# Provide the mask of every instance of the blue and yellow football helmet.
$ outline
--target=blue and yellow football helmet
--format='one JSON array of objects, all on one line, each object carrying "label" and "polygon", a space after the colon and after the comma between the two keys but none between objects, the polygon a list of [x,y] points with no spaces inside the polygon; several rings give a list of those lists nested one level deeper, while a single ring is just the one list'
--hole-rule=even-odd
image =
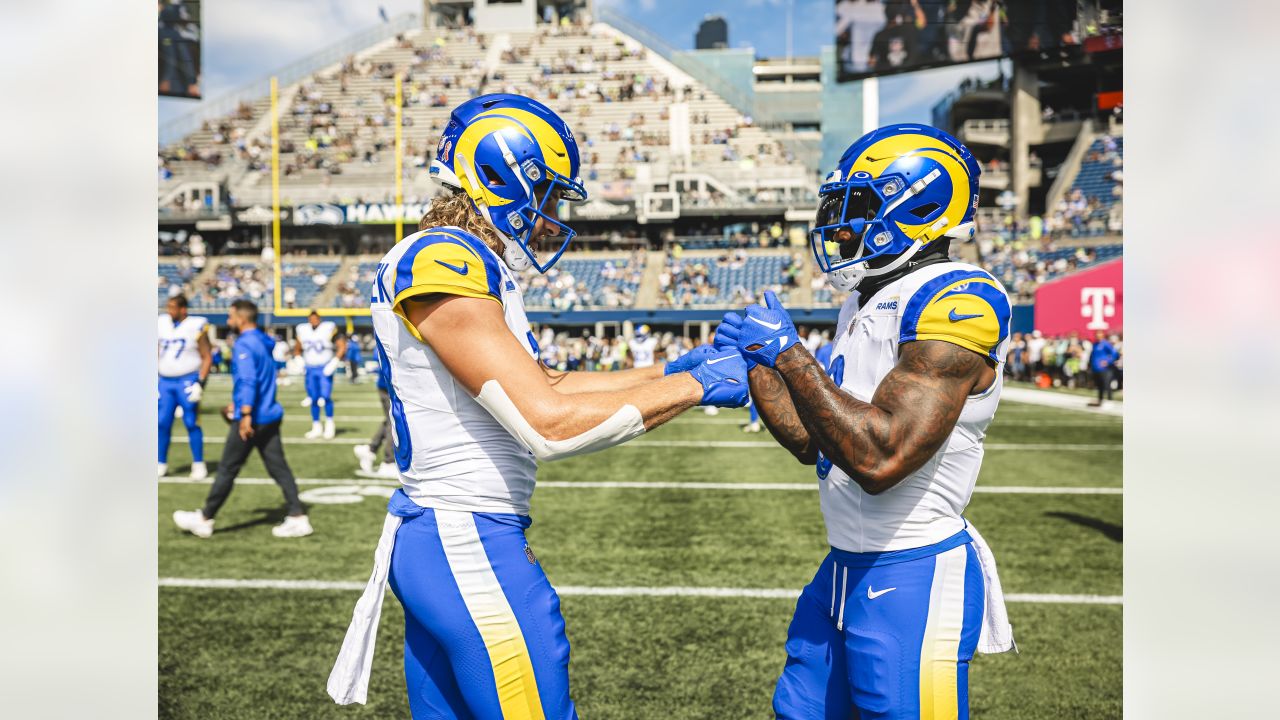
[{"label": "blue and yellow football helmet", "polygon": [[[580,163],[578,147],[568,124],[549,108],[533,99],[513,94],[492,94],[476,97],[455,108],[438,144],[436,156],[430,167],[431,176],[452,190],[465,192],[475,208],[502,236],[507,244],[502,258],[511,269],[519,271],[532,266],[545,273],[561,256],[577,233],[572,228],[546,214],[547,204],[561,201],[580,202],[588,198],[579,176]],[[558,230],[563,242],[549,259],[541,263],[529,242],[538,219]]]},{"label": "blue and yellow football helmet", "polygon": [[821,187],[816,224],[809,237],[817,263],[835,287],[850,292],[866,277],[882,276],[901,267],[922,248],[943,237],[972,237],[981,169],[970,151],[951,135],[930,126],[902,124],[886,126],[865,135],[850,146]]}]

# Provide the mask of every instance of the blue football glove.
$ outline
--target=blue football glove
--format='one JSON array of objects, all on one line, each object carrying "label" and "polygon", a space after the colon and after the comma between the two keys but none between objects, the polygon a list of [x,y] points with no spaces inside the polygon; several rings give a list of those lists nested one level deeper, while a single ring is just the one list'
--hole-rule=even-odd
[{"label": "blue football glove", "polygon": [[714,352],[713,346],[709,344],[704,344],[696,347],[689,352],[673,361],[667,363],[664,368],[664,376],[682,372],[687,372],[704,360],[706,356]]},{"label": "blue football glove", "polygon": [[744,358],[771,368],[775,365],[777,356],[798,342],[800,339],[790,316],[772,291],[766,291],[764,295],[765,305],[751,305],[746,308],[746,316],[738,328],[737,339],[737,348]]},{"label": "blue football glove", "polygon": [[700,405],[713,405],[721,407],[740,407],[745,406],[749,398],[746,363],[736,349],[710,352],[704,360],[689,371],[690,375],[703,386],[703,395]]},{"label": "blue football glove", "polygon": [[[734,312],[728,312],[723,315],[722,321],[717,327],[713,340],[713,344],[716,350],[723,350],[728,349],[737,350],[741,324],[744,320],[742,316]],[[752,360],[744,358],[746,362],[748,371],[755,367],[757,363]]]}]

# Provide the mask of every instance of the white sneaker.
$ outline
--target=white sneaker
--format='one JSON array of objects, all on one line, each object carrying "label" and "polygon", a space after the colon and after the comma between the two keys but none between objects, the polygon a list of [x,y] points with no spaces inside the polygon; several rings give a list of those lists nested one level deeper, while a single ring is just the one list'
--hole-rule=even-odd
[{"label": "white sneaker", "polygon": [[164,477],[167,473],[167,463],[158,463],[158,477]]},{"label": "white sneaker", "polygon": [[705,414],[711,416],[718,415],[719,411],[720,411],[718,407],[710,405],[704,407]]},{"label": "white sneaker", "polygon": [[313,533],[313,529],[306,514],[298,516],[289,516],[279,525],[272,528],[272,534],[276,537],[283,538],[304,537]]},{"label": "white sneaker", "polygon": [[209,474],[205,462],[193,462],[191,468],[189,478],[196,480],[200,480],[207,479]]},{"label": "white sneaker", "polygon": [[399,470],[396,464],[383,462],[379,466],[376,472],[377,476],[386,478],[399,480],[400,476]]},{"label": "white sneaker", "polygon": [[755,422],[750,422],[742,426],[742,431],[746,433],[757,433],[761,432],[761,425],[759,421]]},{"label": "white sneaker", "polygon": [[309,396],[303,398],[300,403],[302,407],[306,408],[310,407],[312,401]]},{"label": "white sneaker", "polygon": [[368,444],[353,446],[353,451],[357,458],[360,466],[363,471],[367,473],[373,473],[373,464],[376,460],[376,456],[372,451]]},{"label": "white sneaker", "polygon": [[304,435],[304,438],[309,439],[313,439],[320,438],[323,433],[323,430],[321,425],[318,421],[313,423],[311,430]]},{"label": "white sneaker", "polygon": [[333,439],[336,434],[336,429],[334,421],[332,418],[328,418],[324,422],[322,438],[327,439]]},{"label": "white sneaker", "polygon": [[201,509],[192,511],[175,511],[172,516],[175,524],[180,528],[200,538],[208,538],[212,535],[215,520],[205,518]]}]

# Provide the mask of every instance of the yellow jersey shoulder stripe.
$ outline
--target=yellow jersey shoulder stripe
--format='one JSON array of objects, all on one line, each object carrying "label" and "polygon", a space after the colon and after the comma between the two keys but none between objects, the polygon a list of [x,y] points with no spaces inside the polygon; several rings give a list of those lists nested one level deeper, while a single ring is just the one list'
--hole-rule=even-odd
[{"label": "yellow jersey shoulder stripe", "polygon": [[921,340],[940,340],[949,342],[986,356],[997,362],[1002,361],[996,350],[1009,333],[1011,308],[1007,295],[987,272],[976,270],[955,270],[941,275],[923,284],[908,301],[903,312],[899,343]]}]

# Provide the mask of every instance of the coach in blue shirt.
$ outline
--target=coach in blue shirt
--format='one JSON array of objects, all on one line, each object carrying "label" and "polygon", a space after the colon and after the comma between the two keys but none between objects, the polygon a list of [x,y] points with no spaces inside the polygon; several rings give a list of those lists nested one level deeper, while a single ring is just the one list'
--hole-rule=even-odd
[{"label": "coach in blue shirt", "polygon": [[1104,398],[1104,393],[1107,400],[1112,399],[1112,390],[1111,386],[1114,375],[1114,366],[1120,355],[1115,348],[1106,338],[1104,332],[1099,330],[1089,356],[1089,366],[1098,390],[1098,400],[1091,406],[1100,406]]},{"label": "coach in blue shirt", "polygon": [[237,300],[232,304],[227,325],[239,334],[231,354],[233,382],[232,403],[223,413],[232,423],[214,479],[203,508],[197,511],[179,511],[174,513],[174,521],[180,527],[200,537],[208,537],[212,534],[215,515],[229,496],[239,471],[253,449],[257,449],[269,474],[281,488],[286,502],[288,515],[281,524],[272,529],[276,537],[300,537],[311,533],[312,529],[300,502],[295,478],[285,458],[279,428],[285,412],[276,398],[276,366],[271,352],[276,341],[257,327],[258,307],[248,300]]}]

